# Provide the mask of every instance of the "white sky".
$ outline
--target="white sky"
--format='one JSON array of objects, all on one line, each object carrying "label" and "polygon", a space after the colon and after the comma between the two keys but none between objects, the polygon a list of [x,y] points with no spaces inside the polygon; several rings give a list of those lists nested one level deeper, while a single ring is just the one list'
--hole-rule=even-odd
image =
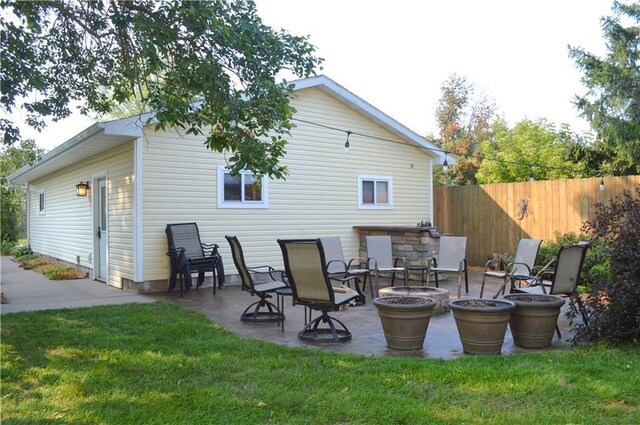
[{"label": "white sky", "polygon": [[[599,19],[611,14],[612,0],[396,0],[392,1],[364,0],[257,0],[258,12],[266,24],[278,29],[283,28],[295,35],[307,35],[325,61],[321,72],[403,124],[422,135],[437,134],[434,115],[443,82],[454,73],[465,76],[481,91],[494,99],[500,113],[512,124],[526,118],[535,119],[543,117],[556,124],[567,122],[575,132],[589,129],[571,103],[575,95],[586,91],[580,83],[581,74],[568,55],[568,45],[584,47],[587,51],[602,55],[606,50]],[[35,138],[39,146],[50,150],[93,123],[85,117],[75,115],[63,122],[51,125],[39,134],[25,125],[21,127],[24,136]]]}]

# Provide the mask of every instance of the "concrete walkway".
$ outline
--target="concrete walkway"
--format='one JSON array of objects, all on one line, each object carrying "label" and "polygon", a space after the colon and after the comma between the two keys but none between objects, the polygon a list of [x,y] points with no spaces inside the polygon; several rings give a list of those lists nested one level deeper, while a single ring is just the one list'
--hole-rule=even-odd
[{"label": "concrete walkway", "polygon": [[102,305],[134,303],[147,303],[155,301],[145,296],[139,295],[135,291],[117,289],[100,282],[87,279],[65,280],[56,281],[50,280],[41,274],[34,271],[21,269],[15,261],[10,256],[1,256],[0,287],[7,304],[0,304],[0,314],[28,311],[71,308],[85,307]]}]

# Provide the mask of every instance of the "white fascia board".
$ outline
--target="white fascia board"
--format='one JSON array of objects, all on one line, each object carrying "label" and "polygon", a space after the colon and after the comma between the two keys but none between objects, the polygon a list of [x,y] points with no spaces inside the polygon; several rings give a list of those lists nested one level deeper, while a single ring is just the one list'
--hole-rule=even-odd
[{"label": "white fascia board", "polygon": [[329,78],[323,75],[318,76],[291,82],[294,86],[294,91],[300,90],[313,87],[318,87],[350,106],[358,110],[389,130],[398,135],[409,140],[419,147],[424,148],[428,155],[442,162],[444,155],[439,147],[429,142],[421,136],[364,100]]},{"label": "white fascia board", "polygon": [[27,183],[30,179],[31,172],[50,164],[52,161],[61,159],[88,141],[93,137],[102,133],[106,136],[135,139],[142,136],[143,128],[147,121],[154,114],[142,114],[142,115],[105,122],[95,123],[44,155],[41,160],[34,164],[25,166],[10,175],[7,179],[10,184],[18,184]]}]

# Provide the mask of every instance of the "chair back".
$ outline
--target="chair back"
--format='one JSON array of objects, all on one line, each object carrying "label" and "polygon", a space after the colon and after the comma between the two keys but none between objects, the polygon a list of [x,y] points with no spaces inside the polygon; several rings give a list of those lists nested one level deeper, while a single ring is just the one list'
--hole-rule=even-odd
[{"label": "chair back", "polygon": [[466,248],[467,236],[441,236],[439,244],[438,264],[438,268],[449,269],[460,269],[462,260],[463,262],[466,258]]},{"label": "chair back", "polygon": [[245,261],[242,248],[239,242],[237,237],[233,236],[226,235],[225,237],[230,245],[232,256],[235,266],[240,276],[243,290],[252,291],[254,286],[254,283]]},{"label": "chair back", "polygon": [[556,267],[551,286],[550,294],[557,295],[568,295],[575,291],[578,285],[581,271],[589,244],[578,244],[576,245],[566,245],[561,247],[558,253]]},{"label": "chair back", "polygon": [[530,275],[535,263],[542,240],[540,239],[520,239],[515,255],[513,267],[511,271],[512,275],[526,276]]},{"label": "chair back", "polygon": [[204,254],[198,228],[197,223],[193,222],[191,223],[185,223],[167,224],[165,230],[170,251],[180,248],[184,248],[186,258],[200,258],[204,257]]},{"label": "chair back", "polygon": [[336,236],[329,237],[321,237],[322,246],[324,251],[325,259],[327,263],[327,272],[330,274],[344,272],[345,270],[344,261],[345,263],[340,237]]},{"label": "chair back", "polygon": [[388,234],[383,236],[366,236],[367,248],[367,257],[371,259],[375,259],[377,263],[377,267],[380,269],[387,268],[393,268],[394,266],[391,237]]},{"label": "chair back", "polygon": [[292,289],[295,304],[307,305],[311,307],[320,308],[324,307],[331,308],[335,305],[335,297],[326,270],[324,252],[321,239],[314,239],[277,240],[281,248],[288,281]]}]

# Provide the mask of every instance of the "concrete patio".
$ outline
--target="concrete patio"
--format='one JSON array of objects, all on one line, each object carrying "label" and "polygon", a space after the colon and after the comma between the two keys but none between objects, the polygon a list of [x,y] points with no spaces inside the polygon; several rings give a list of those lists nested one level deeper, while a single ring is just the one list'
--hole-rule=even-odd
[{"label": "concrete patio", "polygon": [[[370,299],[369,287],[365,292],[368,296],[366,305],[352,307],[331,314],[345,323],[352,333],[352,340],[346,343],[312,344],[300,341],[296,335],[304,326],[304,306],[292,306],[290,296],[285,299],[285,312],[286,318],[284,332],[276,323],[254,323],[241,321],[240,316],[243,310],[257,299],[242,291],[239,285],[225,285],[214,297],[211,287],[205,287],[198,290],[192,289],[181,298],[178,292],[149,294],[154,299],[173,303],[202,312],[211,320],[222,325],[229,330],[242,337],[267,340],[281,345],[318,348],[343,353],[355,353],[371,356],[408,356],[453,359],[464,355],[452,312],[432,316],[422,350],[404,352],[387,349],[383,332],[376,309]],[[568,340],[572,337],[567,319],[563,316],[568,304],[565,304],[558,323],[562,333],[562,341],[554,336],[552,344],[547,350],[565,349],[571,346]],[[463,298],[475,298],[479,296],[482,273],[472,270],[469,274],[469,294],[463,294]],[[525,349],[515,346],[510,332],[508,329],[502,351],[503,354],[535,352],[540,350]],[[440,288],[449,290],[452,299],[456,299],[457,278],[453,276],[440,284]],[[487,298],[498,290],[499,282],[493,279],[487,281],[484,298]],[[380,287],[389,286],[382,279]],[[418,281],[410,285],[420,285]]]}]

